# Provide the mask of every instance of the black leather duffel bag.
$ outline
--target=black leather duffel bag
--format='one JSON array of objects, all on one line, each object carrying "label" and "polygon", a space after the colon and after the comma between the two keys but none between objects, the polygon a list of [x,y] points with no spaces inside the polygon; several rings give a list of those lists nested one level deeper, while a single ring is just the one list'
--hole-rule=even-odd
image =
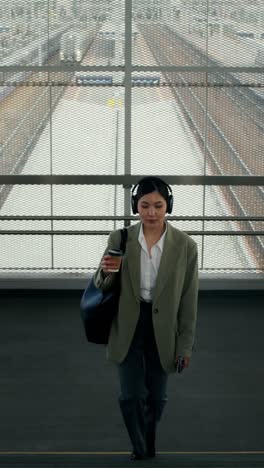
[{"label": "black leather duffel bag", "polygon": [[[118,278],[112,291],[104,291],[96,287],[92,277],[89,281],[87,286],[83,293],[80,304],[81,313],[81,317],[84,327],[87,340],[90,342],[98,344],[107,344],[113,318],[117,314],[119,301],[121,280],[120,282],[121,268],[117,274]],[[121,236],[120,251],[121,249],[124,255],[126,249],[127,233],[127,228],[120,229]]]}]

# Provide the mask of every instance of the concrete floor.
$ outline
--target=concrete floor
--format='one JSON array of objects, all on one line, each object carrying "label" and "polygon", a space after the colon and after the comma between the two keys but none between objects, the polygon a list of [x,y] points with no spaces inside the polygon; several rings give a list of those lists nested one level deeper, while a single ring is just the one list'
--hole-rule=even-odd
[{"label": "concrete floor", "polygon": [[[118,400],[119,389],[115,365],[106,361],[104,347],[86,343],[79,312],[80,291],[10,291],[0,291],[1,336],[0,349],[1,372],[0,377],[0,466],[54,466],[123,467],[131,450],[129,440],[119,411]],[[201,291],[199,295],[199,313],[196,344],[190,368],[179,375],[170,375],[168,390],[169,400],[159,427],[157,444],[158,456],[155,460],[139,462],[141,466],[152,464],[162,466],[223,467],[264,466],[264,435],[263,430],[264,408],[264,342],[263,338],[264,320],[264,293],[260,291],[213,292]]]}]

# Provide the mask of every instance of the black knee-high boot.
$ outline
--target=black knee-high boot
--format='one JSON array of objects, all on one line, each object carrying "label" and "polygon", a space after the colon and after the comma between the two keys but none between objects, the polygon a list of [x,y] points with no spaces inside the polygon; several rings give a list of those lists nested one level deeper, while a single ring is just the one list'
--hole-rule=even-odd
[{"label": "black knee-high boot", "polygon": [[162,400],[149,400],[147,404],[146,428],[146,454],[150,457],[154,457],[156,453],[155,445],[157,424],[160,421],[163,410],[167,402],[167,398]]},{"label": "black knee-high boot", "polygon": [[125,400],[119,399],[119,403],[121,411],[124,421],[126,427],[133,447],[133,451],[135,454],[144,456],[146,452],[146,444],[145,440],[146,432],[146,418],[145,411],[146,413],[145,399],[138,399],[129,399]]}]

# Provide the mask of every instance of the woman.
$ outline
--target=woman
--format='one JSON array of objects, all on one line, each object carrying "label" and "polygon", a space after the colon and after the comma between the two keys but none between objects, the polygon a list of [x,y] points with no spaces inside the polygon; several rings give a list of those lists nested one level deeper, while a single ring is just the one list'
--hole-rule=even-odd
[{"label": "woman", "polygon": [[121,389],[119,401],[121,411],[133,448],[130,460],[137,460],[155,456],[155,446],[156,428],[167,400],[166,391],[168,374],[176,371],[180,355],[184,366],[188,368],[194,341],[197,310],[198,282],[197,245],[188,235],[173,227],[165,218],[165,213],[172,213],[173,201],[172,189],[161,179],[154,177],[146,177],[133,187],[131,200],[133,214],[139,213],[140,222],[129,227],[126,252],[122,259],[106,255],[109,249],[118,249],[120,244],[120,232],[114,231],[110,234],[107,248],[94,278],[96,286],[106,290],[111,288],[118,276],[110,271],[121,267],[121,290],[118,313],[112,323],[107,350],[108,358],[117,364]]}]

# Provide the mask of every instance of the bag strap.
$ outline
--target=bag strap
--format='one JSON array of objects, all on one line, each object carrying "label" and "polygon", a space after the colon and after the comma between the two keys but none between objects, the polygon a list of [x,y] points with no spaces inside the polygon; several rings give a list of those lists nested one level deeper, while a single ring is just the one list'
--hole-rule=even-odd
[{"label": "bag strap", "polygon": [[120,230],[121,236],[120,250],[122,250],[123,254],[125,253],[126,249],[126,244],[128,235],[127,228],[124,228]]}]

